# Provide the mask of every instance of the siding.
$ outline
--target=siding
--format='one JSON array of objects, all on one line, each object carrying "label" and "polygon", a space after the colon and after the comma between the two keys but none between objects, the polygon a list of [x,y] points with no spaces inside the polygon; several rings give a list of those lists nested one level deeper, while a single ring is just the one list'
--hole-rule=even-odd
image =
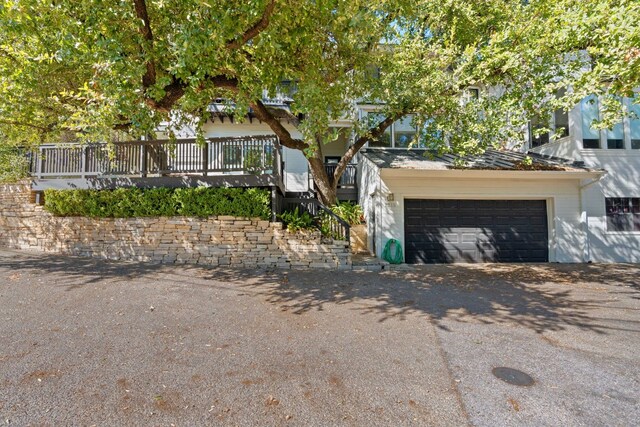
[{"label": "siding", "polygon": [[640,152],[628,150],[582,150],[582,156],[587,166],[604,168],[609,172],[601,181],[593,185],[585,187],[583,194],[584,205],[589,226],[590,260],[596,262],[629,262],[640,263],[640,232],[607,232],[605,206],[605,197],[640,197]]}]

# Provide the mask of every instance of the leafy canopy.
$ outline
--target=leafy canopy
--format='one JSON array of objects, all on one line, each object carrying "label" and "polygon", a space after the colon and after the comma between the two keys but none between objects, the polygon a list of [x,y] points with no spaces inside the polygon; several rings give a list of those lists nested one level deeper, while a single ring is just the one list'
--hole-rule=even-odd
[{"label": "leafy canopy", "polygon": [[[250,108],[279,135],[284,145],[304,150],[312,157],[318,145],[331,139],[330,122],[342,116],[357,120],[355,101],[377,103],[388,120],[377,123],[355,122],[356,151],[395,120],[411,111],[420,127],[424,144],[469,153],[519,136],[528,115],[572,107],[582,97],[594,93],[605,97],[603,127],[614,123],[622,114],[616,95],[631,95],[640,82],[640,3],[634,0],[439,0],[153,0],[3,0],[0,11],[0,143],[18,145],[74,139],[98,141],[152,134],[160,122],[171,118],[176,128],[189,123],[199,128],[207,116],[207,107],[214,98],[228,99],[230,111],[239,119]],[[298,82],[291,113],[306,117],[299,124],[304,141],[294,140],[261,102],[265,90],[273,95],[284,78]],[[484,88],[479,100],[465,100],[465,89],[471,86]],[[560,100],[553,95],[558,88],[572,87]]]}]

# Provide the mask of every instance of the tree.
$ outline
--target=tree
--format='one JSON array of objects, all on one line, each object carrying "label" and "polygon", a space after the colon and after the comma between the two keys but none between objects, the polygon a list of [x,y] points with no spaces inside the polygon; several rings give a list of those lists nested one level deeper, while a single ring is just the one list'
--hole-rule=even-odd
[{"label": "tree", "polygon": [[[107,2],[96,0],[6,0],[0,10],[0,135],[6,144],[20,145],[71,139],[109,141],[117,131],[135,138],[153,133],[160,122],[171,118],[174,129],[188,123],[200,130],[208,115],[207,108],[213,99],[224,98],[235,117],[243,117],[249,109],[278,136],[283,146],[304,151],[323,203],[335,203],[337,182],[352,158],[366,143],[379,138],[392,123],[411,112],[419,132],[414,143],[436,150],[471,154],[519,137],[530,113],[569,107],[583,96],[595,92],[609,100],[602,126],[610,125],[620,114],[615,95],[630,95],[640,81],[640,7],[635,1],[517,0],[434,1],[430,0],[317,0],[126,0]],[[304,138],[296,140],[262,102],[263,90],[273,93],[283,79],[296,81],[298,89],[291,106],[293,117],[305,117],[296,123]],[[329,124],[342,116],[353,119],[354,143],[343,156],[331,178],[323,167],[322,146],[334,137]],[[379,103],[382,120],[372,122],[356,119],[355,100]],[[478,100],[465,100],[465,90],[472,84],[486,89]],[[550,95],[563,86],[573,88],[560,99]]]}]

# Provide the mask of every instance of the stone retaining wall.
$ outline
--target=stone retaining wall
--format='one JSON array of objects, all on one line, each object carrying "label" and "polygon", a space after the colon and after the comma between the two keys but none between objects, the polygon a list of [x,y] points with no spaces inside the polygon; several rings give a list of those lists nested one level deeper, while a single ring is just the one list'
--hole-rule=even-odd
[{"label": "stone retaining wall", "polygon": [[210,217],[205,219],[188,217],[174,217],[97,219],[82,217],[55,217],[30,201],[30,188],[28,182],[8,185],[0,185],[0,245],[15,248],[118,260],[132,260],[165,263],[180,263],[203,264],[216,266],[338,269],[351,269],[350,249],[345,242],[322,238],[319,232],[304,232],[292,233],[283,228],[282,223],[274,223],[254,218],[239,218],[226,216]]}]

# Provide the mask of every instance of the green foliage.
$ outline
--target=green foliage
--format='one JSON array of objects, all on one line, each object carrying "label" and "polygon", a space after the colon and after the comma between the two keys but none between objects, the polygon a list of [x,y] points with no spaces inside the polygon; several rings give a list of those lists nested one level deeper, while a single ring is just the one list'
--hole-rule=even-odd
[{"label": "green foliage", "polygon": [[17,148],[6,146],[0,142],[0,183],[10,182],[14,182],[26,177],[28,174],[28,160],[24,151]]},{"label": "green foliage", "polygon": [[125,188],[113,190],[45,190],[45,209],[55,215],[60,216],[113,217],[119,218],[167,216],[188,216],[205,217],[219,215],[229,215],[241,217],[259,217],[265,219],[270,218],[270,192],[264,189],[216,188],[201,187],[197,188],[170,189],[166,188],[149,189]]},{"label": "green foliage", "polygon": [[343,239],[343,238],[337,229],[334,229],[334,225],[336,224],[336,220],[331,216],[327,213],[323,212],[320,216],[318,227],[322,235],[334,239]]},{"label": "green foliage", "polygon": [[315,227],[315,222],[313,217],[307,212],[300,213],[297,206],[294,211],[290,211],[282,213],[279,217],[286,225],[288,230],[294,232],[301,230],[311,229]]},{"label": "green foliage", "polygon": [[340,202],[330,208],[335,214],[344,220],[350,225],[357,225],[363,223],[363,212],[361,206],[352,202],[347,201],[345,202]]},{"label": "green foliage", "polygon": [[[105,141],[113,138],[114,129],[126,129],[128,139],[153,134],[160,123],[171,119],[166,132],[170,135],[186,125],[192,125],[201,139],[211,99],[225,98],[228,113],[240,121],[262,98],[265,89],[273,97],[283,79],[298,83],[290,109],[305,144],[295,146],[310,156],[333,138],[330,125],[334,119],[352,119],[355,138],[363,142],[372,133],[372,124],[360,119],[353,100],[369,100],[380,106],[382,116],[396,119],[413,112],[423,145],[437,150],[471,154],[523,138],[524,123],[534,113],[544,116],[560,107],[568,110],[589,93],[601,96],[603,109],[602,126],[610,126],[624,114],[615,98],[640,86],[640,3],[636,0],[399,0],[303,1],[279,0],[168,0],[147,2],[151,40],[145,39],[144,22],[136,13],[133,1],[107,2],[96,0],[19,0],[0,4],[0,144],[28,145],[59,140]],[[479,100],[465,100],[465,90],[470,86],[481,87]],[[553,97],[559,88],[571,88],[561,98]],[[275,119],[268,124],[280,132],[280,121]],[[327,176],[313,176],[329,187]],[[297,123],[298,114],[306,118]]]}]

